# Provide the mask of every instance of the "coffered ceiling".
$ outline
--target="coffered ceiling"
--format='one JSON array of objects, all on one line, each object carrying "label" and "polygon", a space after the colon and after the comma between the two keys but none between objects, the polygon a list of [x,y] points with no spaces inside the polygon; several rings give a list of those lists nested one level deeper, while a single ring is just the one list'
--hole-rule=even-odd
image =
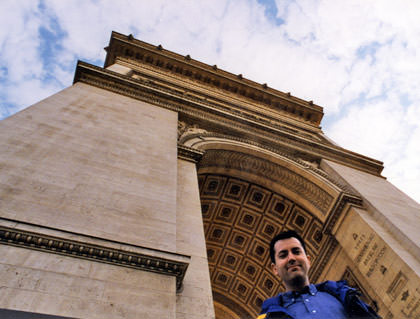
[{"label": "coffered ceiling", "polygon": [[[286,197],[267,188],[240,178],[217,174],[200,174],[199,179],[202,213],[205,231],[208,258],[215,303],[220,303],[235,312],[240,318],[255,317],[260,310],[263,300],[276,294],[284,288],[281,282],[270,272],[269,243],[272,237],[281,231],[291,229],[296,230],[305,238],[307,245],[307,253],[312,256],[315,270],[318,258],[328,241],[327,236],[323,235],[321,222],[308,211]],[[314,271],[310,274],[313,280]]]}]

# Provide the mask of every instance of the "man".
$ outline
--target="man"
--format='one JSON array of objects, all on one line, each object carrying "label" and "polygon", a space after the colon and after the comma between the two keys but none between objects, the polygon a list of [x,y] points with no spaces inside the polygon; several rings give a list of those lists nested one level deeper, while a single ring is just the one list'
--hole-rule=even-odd
[{"label": "man", "polygon": [[306,253],[306,248],[303,240],[294,230],[281,233],[273,238],[270,244],[270,248],[271,266],[273,273],[281,278],[286,288],[286,292],[265,300],[263,304],[261,313],[257,319],[268,318],[284,319],[288,318],[297,319],[303,319],[307,318],[318,319],[380,318],[369,306],[359,299],[358,294],[355,289],[348,287],[344,281],[335,282],[329,281],[315,285],[309,282],[308,274],[311,264],[311,258]]}]

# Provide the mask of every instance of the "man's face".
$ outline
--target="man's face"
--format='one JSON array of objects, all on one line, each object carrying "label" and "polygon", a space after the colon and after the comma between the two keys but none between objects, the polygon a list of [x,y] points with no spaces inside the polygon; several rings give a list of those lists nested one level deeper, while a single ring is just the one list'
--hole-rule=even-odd
[{"label": "man's face", "polygon": [[293,237],[277,241],[274,246],[275,256],[275,263],[271,263],[272,270],[274,274],[280,276],[286,287],[287,291],[300,289],[309,284],[308,273],[310,266],[310,258],[306,254],[301,244],[298,239]]}]

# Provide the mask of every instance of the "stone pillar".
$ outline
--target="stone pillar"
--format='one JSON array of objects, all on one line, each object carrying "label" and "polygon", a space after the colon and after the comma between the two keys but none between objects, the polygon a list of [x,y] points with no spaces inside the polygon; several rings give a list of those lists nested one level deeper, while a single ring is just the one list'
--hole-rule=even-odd
[{"label": "stone pillar", "polygon": [[215,317],[214,312],[212,293],[206,250],[206,245],[202,217],[196,166],[195,163],[180,159],[178,161],[178,181],[177,204],[177,253],[191,256],[191,260],[183,282],[182,290],[177,297],[176,307],[177,319],[186,319],[201,318],[209,319]]}]

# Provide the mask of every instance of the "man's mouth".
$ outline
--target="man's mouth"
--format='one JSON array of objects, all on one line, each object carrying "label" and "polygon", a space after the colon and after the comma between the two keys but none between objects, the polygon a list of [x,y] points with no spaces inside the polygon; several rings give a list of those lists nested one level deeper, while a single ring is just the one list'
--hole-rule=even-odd
[{"label": "man's mouth", "polygon": [[291,272],[296,271],[300,269],[300,265],[293,265],[288,267],[288,271],[293,271]]}]

